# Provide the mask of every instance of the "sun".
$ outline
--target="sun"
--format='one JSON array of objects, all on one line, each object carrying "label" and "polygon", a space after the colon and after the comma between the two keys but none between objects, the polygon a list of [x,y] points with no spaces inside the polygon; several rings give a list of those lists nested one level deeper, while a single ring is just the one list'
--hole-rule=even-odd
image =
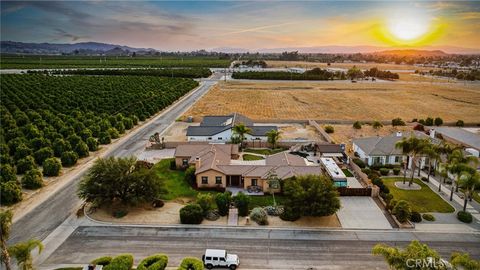
[{"label": "sun", "polygon": [[425,18],[410,16],[406,16],[402,18],[397,17],[389,19],[387,26],[392,35],[401,40],[408,41],[420,38],[428,32],[429,28],[430,22]]}]

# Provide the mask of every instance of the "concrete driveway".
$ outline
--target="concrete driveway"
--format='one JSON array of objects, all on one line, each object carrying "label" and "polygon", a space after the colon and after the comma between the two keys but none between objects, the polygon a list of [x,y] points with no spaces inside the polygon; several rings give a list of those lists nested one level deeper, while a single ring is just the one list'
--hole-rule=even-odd
[{"label": "concrete driveway", "polygon": [[340,197],[341,204],[342,206],[339,212],[336,213],[343,228],[356,229],[392,229],[390,224],[380,209],[371,197],[355,196],[349,197]]}]

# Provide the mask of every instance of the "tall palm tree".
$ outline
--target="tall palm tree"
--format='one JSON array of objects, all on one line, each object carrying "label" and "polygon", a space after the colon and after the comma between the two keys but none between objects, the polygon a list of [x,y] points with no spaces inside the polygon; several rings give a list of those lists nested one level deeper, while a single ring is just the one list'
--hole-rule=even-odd
[{"label": "tall palm tree", "polygon": [[266,133],[268,142],[271,144],[273,150],[274,148],[275,150],[278,140],[279,140],[281,136],[281,132],[280,132],[277,130],[273,129]]},{"label": "tall palm tree", "polygon": [[436,145],[429,142],[428,142],[422,150],[422,154],[427,157],[428,157],[428,162],[429,168],[427,177],[427,181],[428,183],[432,170],[432,166],[437,163],[437,162],[440,158],[439,150],[439,146]]},{"label": "tall palm tree", "polygon": [[251,129],[247,127],[242,123],[238,124],[233,127],[233,132],[238,135],[241,141],[240,146],[242,149],[245,138],[245,134],[251,132]]},{"label": "tall palm tree", "polygon": [[[412,159],[412,171],[411,178],[409,182],[409,187],[413,183],[414,175],[418,160],[425,148],[429,143],[428,139],[420,139],[416,137],[413,136],[407,139],[405,138],[400,141],[396,143],[396,148],[398,148],[402,149],[402,153],[405,155],[409,155]],[[406,168],[409,165],[407,164]]]},{"label": "tall palm tree", "polygon": [[405,184],[406,180],[406,173],[408,165],[408,157],[412,151],[412,147],[409,141],[405,138],[402,139],[402,140],[396,143],[395,147],[398,149],[402,149],[402,153],[406,159],[404,158],[406,161],[402,162],[403,164],[404,173],[403,184]]},{"label": "tall palm tree", "polygon": [[0,235],[1,255],[0,260],[5,266],[6,270],[11,270],[11,260],[7,247],[7,241],[9,237],[12,221],[13,213],[9,210],[5,210],[7,211],[0,211]]},{"label": "tall palm tree", "polygon": [[443,163],[438,166],[438,171],[443,180],[439,181],[439,187],[438,191],[440,192],[441,191],[441,187],[442,183],[445,183],[445,180],[448,176],[448,171],[447,164],[443,164]]},{"label": "tall palm tree", "polygon": [[[448,171],[456,176],[455,181],[455,191],[458,192],[458,181],[463,172],[468,172],[473,174],[478,163],[478,159],[473,156],[465,156],[461,149],[455,149],[448,157]],[[451,193],[450,197],[450,201],[453,199],[454,185],[452,185]]]},{"label": "tall palm tree", "polygon": [[472,174],[467,172],[463,173],[459,180],[459,185],[462,189],[462,191],[464,194],[464,202],[463,211],[465,212],[466,211],[467,201],[469,197],[470,199],[473,195],[473,192],[475,192],[475,188],[480,185],[480,174],[476,171]]},{"label": "tall palm tree", "polygon": [[31,255],[31,251],[38,247],[39,255],[43,249],[43,244],[38,240],[34,239],[30,239],[29,241],[23,242],[18,243],[13,246],[9,248],[9,251],[12,255],[17,261],[17,265],[23,270],[33,270],[33,260]]}]

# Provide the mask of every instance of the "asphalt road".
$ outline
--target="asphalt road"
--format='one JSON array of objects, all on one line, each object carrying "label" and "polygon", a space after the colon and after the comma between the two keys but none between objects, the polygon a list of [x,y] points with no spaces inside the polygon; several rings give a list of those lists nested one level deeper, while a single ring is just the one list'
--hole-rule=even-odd
[{"label": "asphalt road", "polygon": [[[14,243],[34,238],[42,240],[46,237],[70,215],[72,214],[81,203],[80,199],[76,195],[77,184],[85,173],[85,170],[73,176],[68,185],[66,185],[57,192],[53,194],[45,201],[18,220],[13,225],[9,243]],[[152,119],[138,130],[129,138],[122,143],[117,145],[110,145],[106,156],[114,156],[118,157],[131,156],[143,150],[150,136],[156,132],[161,132],[165,130],[187,109],[192,105],[215,84],[221,75],[215,73],[212,78],[204,81],[193,94],[171,106],[171,109],[167,111],[160,117]],[[83,166],[91,166],[92,162],[90,162]]]},{"label": "asphalt road", "polygon": [[126,253],[132,253],[136,259],[136,263],[144,257],[156,253],[166,253],[169,257],[169,266],[177,266],[183,257],[190,256],[200,258],[206,248],[216,248],[227,249],[230,253],[238,254],[241,262],[240,269],[307,269],[311,267],[315,269],[386,269],[386,265],[381,257],[372,256],[371,249],[376,243],[381,242],[400,246],[404,246],[412,240],[417,239],[436,249],[444,258],[448,258],[453,251],[469,252],[474,258],[480,257],[480,234],[454,234],[399,231],[333,230],[320,230],[316,231],[220,228],[165,228],[112,226],[91,226],[77,228],[63,244],[41,265],[41,269],[49,269],[60,265],[83,264],[99,256]]}]

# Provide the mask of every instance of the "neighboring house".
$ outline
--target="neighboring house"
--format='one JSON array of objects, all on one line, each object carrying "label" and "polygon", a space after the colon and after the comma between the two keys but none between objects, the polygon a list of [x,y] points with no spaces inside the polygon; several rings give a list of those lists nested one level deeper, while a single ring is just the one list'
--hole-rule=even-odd
[{"label": "neighboring house", "polygon": [[[264,160],[248,161],[238,160],[232,159],[232,153],[226,145],[216,144],[212,144],[207,148],[201,149],[196,145],[189,145],[181,146],[175,153],[176,162],[183,164],[184,160],[188,159],[188,164],[196,166],[196,183],[199,188],[221,188],[234,187],[246,189],[250,186],[258,187],[265,192],[281,192],[279,182],[269,181],[269,176],[274,175],[279,179],[283,180],[294,176],[309,175],[323,175],[321,167],[317,165],[307,165],[307,161],[302,157],[283,152],[268,156]],[[185,153],[189,153],[192,155],[187,157]],[[193,153],[198,150],[199,152]]]},{"label": "neighboring house", "polygon": [[187,130],[187,134],[188,141],[198,141],[221,142],[229,142],[233,134],[233,127],[239,124],[243,124],[251,130],[251,133],[245,135],[245,141],[261,141],[263,142],[267,141],[267,137],[266,133],[272,130],[278,130],[277,126],[260,126],[254,125],[253,121],[245,116],[234,112],[233,114],[224,116],[205,116],[199,126],[190,126]]},{"label": "neighboring house", "polygon": [[[357,138],[353,140],[353,149],[356,154],[361,159],[370,166],[375,164],[384,165],[388,164],[399,165],[403,162],[408,162],[408,167],[410,170],[412,166],[411,158],[407,157],[405,161],[402,150],[395,147],[396,143],[400,141],[404,138],[408,138],[412,136],[429,139],[435,143],[439,143],[439,140],[431,138],[427,135],[418,131],[414,131],[412,132],[397,132],[385,137],[379,137],[377,136],[373,137]],[[429,160],[425,157],[420,157],[419,162],[421,170],[426,166]]]},{"label": "neighboring house", "polygon": [[430,133],[431,137],[439,138],[454,144],[462,145],[465,149],[465,151],[474,156],[479,157],[480,147],[480,135],[474,132],[479,129],[474,128],[470,129],[473,131],[469,131],[467,128],[451,127],[427,127]]},{"label": "neighboring house", "polygon": [[192,157],[194,158],[200,153],[206,152],[215,149],[223,152],[227,155],[232,159],[238,159],[239,155],[239,151],[238,144],[183,144],[177,146],[174,154],[176,166],[178,168],[186,168],[191,165],[195,165],[195,161]]}]

